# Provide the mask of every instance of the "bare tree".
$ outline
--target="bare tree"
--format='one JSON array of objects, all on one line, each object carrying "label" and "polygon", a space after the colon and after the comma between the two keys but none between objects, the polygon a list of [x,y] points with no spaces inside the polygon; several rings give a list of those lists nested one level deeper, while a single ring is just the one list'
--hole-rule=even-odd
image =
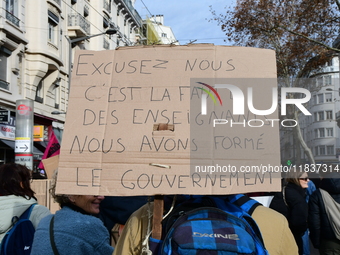
[{"label": "bare tree", "polygon": [[[266,48],[275,50],[277,62],[277,76],[285,81],[282,86],[297,86],[298,78],[308,77],[311,72],[322,65],[332,57],[335,52],[340,52],[338,48],[333,46],[339,34],[340,8],[340,0],[237,0],[236,6],[226,9],[226,13],[218,13],[210,7],[213,17],[211,21],[217,21],[221,28],[225,33],[228,41],[236,45],[254,47]],[[304,141],[299,125],[294,128],[294,131],[311,164],[315,163],[313,155],[310,149]],[[290,109],[290,117],[298,121],[297,109]]]}]

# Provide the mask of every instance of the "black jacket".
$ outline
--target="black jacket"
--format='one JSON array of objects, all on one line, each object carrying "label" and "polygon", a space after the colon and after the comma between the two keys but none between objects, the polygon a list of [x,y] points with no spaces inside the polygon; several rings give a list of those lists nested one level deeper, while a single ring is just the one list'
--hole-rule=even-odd
[{"label": "black jacket", "polygon": [[288,220],[289,226],[294,236],[298,237],[303,235],[307,229],[308,225],[308,205],[306,201],[306,195],[305,191],[302,187],[292,183],[288,183],[285,190],[285,195],[286,201],[288,205],[289,210],[288,211]]},{"label": "black jacket", "polygon": [[[319,189],[314,192],[310,198],[309,203],[309,208],[308,221],[310,233],[310,238],[315,248],[319,248],[320,243],[320,239],[331,240],[336,238],[326,214],[325,207],[323,203],[321,194]],[[333,198],[336,202],[340,203],[340,174],[334,173],[324,178],[320,183],[320,187],[328,192]]]},{"label": "black jacket", "polygon": [[[306,195],[305,190],[299,186],[292,183],[289,183],[283,186],[283,191],[275,193],[269,207],[282,214],[286,217],[289,223],[289,226],[294,235],[300,236],[307,230],[308,206],[306,200]],[[285,197],[283,197],[283,193],[285,193]]]}]

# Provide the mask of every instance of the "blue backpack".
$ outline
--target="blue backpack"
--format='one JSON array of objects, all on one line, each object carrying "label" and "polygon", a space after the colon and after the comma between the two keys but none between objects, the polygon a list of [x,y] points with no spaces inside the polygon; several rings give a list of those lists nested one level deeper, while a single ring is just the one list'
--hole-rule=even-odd
[{"label": "blue backpack", "polygon": [[265,248],[259,228],[248,212],[252,211],[260,204],[255,201],[243,195],[229,195],[222,198],[217,196],[201,197],[197,195],[195,199],[191,199],[175,207],[174,210],[162,221],[163,231],[162,240],[157,240],[150,237],[149,242],[150,252],[146,254],[163,255],[198,255],[202,254],[217,255],[235,255],[239,254],[260,255],[269,255]]},{"label": "blue backpack", "polygon": [[14,216],[12,219],[13,227],[7,232],[2,240],[1,244],[0,255],[29,255],[31,251],[35,229],[31,221],[29,220],[31,212],[35,204],[32,204],[20,217]]}]

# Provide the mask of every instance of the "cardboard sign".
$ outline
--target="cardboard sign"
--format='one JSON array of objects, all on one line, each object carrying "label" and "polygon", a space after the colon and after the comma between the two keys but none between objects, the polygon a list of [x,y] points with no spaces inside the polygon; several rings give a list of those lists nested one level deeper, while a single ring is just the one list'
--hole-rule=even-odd
[{"label": "cardboard sign", "polygon": [[56,155],[42,160],[46,174],[46,175],[48,179],[52,179],[53,177],[54,172],[58,169],[59,163],[59,155]]},{"label": "cardboard sign", "polygon": [[[266,116],[256,116],[248,109],[246,101],[243,114],[234,114],[241,105],[234,104],[229,90],[223,87],[227,84],[233,84],[246,99],[250,96],[246,88],[253,87],[253,102],[256,109],[268,109],[272,104],[272,89],[278,85],[266,82],[275,81],[276,75],[275,52],[270,50],[237,47],[215,46],[209,45],[125,47],[110,51],[77,51],[72,74],[71,90],[60,156],[57,193],[64,194],[94,194],[121,196],[165,194],[224,194],[280,190],[280,172],[276,171],[280,163],[278,114],[276,110]],[[202,105],[206,107],[206,115],[201,115]],[[255,168],[267,171],[256,172]],[[201,98],[206,98],[206,106]],[[234,126],[229,125],[232,118]],[[219,83],[223,85],[215,90]],[[216,119],[221,119],[218,125]],[[277,119],[271,122],[267,119]]]}]

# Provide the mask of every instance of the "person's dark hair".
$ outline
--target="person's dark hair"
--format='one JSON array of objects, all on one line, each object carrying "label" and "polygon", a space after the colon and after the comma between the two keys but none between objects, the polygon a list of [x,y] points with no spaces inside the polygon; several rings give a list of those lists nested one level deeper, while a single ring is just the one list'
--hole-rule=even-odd
[{"label": "person's dark hair", "polygon": [[59,204],[61,208],[65,205],[68,204],[72,204],[72,203],[69,198],[68,195],[58,194],[56,194],[56,190],[57,180],[58,170],[55,170],[52,177],[50,190],[49,191],[51,195],[54,199],[54,201],[58,203]]},{"label": "person's dark hair", "polygon": [[30,199],[34,196],[35,192],[31,189],[30,185],[31,175],[31,171],[26,166],[14,163],[8,163],[0,166],[0,195],[4,196],[11,195],[21,196],[25,198]]}]

